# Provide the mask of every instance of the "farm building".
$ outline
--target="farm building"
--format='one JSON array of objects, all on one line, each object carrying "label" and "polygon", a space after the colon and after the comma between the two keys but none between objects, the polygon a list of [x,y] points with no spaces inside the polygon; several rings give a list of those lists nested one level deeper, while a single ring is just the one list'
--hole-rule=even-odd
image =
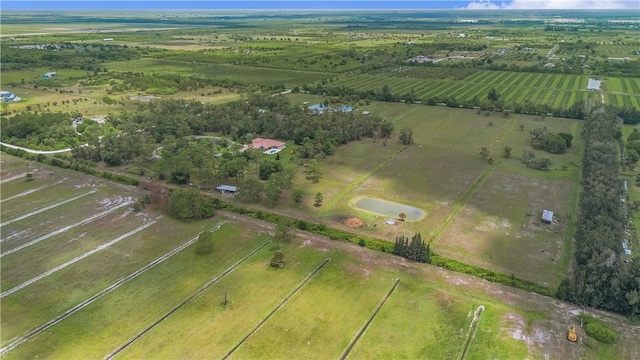
[{"label": "farm building", "polygon": [[57,73],[55,72],[48,72],[43,75],[43,78],[51,78],[57,76]]},{"label": "farm building", "polygon": [[315,115],[319,115],[329,111],[349,112],[354,111],[355,107],[348,105],[342,105],[338,107],[333,108],[329,105],[325,105],[321,103],[317,104],[315,104],[308,107],[307,106],[308,112],[308,114]]},{"label": "farm building", "polygon": [[548,63],[543,66],[546,68],[554,68],[555,66],[556,65],[552,63]]},{"label": "farm building", "polygon": [[237,192],[237,187],[228,185],[220,185],[215,188],[218,190],[223,194],[236,194]]},{"label": "farm building", "polygon": [[250,148],[259,149],[266,154],[274,154],[285,148],[286,144],[282,142],[274,140],[261,138],[256,138],[252,140],[251,145],[244,145],[242,149],[240,149],[241,152],[245,151]]},{"label": "farm building", "polygon": [[370,111],[363,111],[362,114],[365,115],[369,115],[370,113]]},{"label": "farm building", "polygon": [[543,210],[542,217],[542,222],[547,223],[551,223],[553,219],[553,211]]},{"label": "farm building", "polygon": [[587,90],[593,90],[597,91],[601,90],[600,88],[602,81],[602,80],[591,78],[589,78]]},{"label": "farm building", "polygon": [[5,102],[17,102],[21,100],[22,99],[14,94],[14,93],[6,91],[0,91],[0,101]]}]

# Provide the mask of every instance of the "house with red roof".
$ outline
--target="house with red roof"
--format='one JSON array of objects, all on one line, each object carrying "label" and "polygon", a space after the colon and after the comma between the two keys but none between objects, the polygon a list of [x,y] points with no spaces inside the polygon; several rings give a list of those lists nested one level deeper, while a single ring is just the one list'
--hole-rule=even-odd
[{"label": "house with red roof", "polygon": [[280,151],[286,147],[286,144],[282,142],[270,139],[256,138],[252,140],[251,145],[244,145],[241,151],[245,151],[249,148],[260,149],[263,153],[268,154],[274,154]]}]

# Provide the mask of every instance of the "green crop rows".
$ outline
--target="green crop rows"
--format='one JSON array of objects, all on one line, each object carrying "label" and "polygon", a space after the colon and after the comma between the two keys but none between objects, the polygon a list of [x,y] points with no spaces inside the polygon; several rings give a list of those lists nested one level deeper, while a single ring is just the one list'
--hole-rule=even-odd
[{"label": "green crop rows", "polygon": [[[492,87],[498,91],[506,104],[523,103],[527,101],[534,103],[546,104],[553,108],[567,108],[577,101],[589,99],[600,103],[601,99],[598,93],[586,90],[589,77],[588,75],[578,75],[483,71],[479,71],[462,81],[414,79],[361,74],[344,77],[336,80],[332,85],[340,87],[345,86],[358,91],[379,90],[386,84],[391,92],[402,95],[414,90],[419,100],[424,100],[437,97],[441,98],[452,97],[461,102],[470,101],[476,97],[481,101],[485,99],[488,92]],[[622,106],[640,106],[640,79],[607,78],[603,84],[605,92],[605,102]]]}]

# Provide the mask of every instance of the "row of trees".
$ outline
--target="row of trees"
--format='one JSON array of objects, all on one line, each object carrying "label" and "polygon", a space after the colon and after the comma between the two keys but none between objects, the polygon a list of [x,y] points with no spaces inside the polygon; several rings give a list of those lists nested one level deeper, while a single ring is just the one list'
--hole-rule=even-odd
[{"label": "row of trees", "polygon": [[420,233],[416,233],[411,237],[411,241],[403,235],[397,237],[394,245],[393,254],[401,256],[414,261],[425,263],[430,263],[430,257],[431,255],[430,246],[423,241]]},{"label": "row of trees", "polygon": [[580,304],[617,312],[636,317],[640,316],[640,262],[634,261],[628,263],[623,260],[621,241],[624,237],[624,230],[629,226],[621,202],[624,195],[622,183],[618,171],[620,158],[618,144],[619,132],[615,109],[599,108],[590,114],[584,126],[585,151],[582,166],[581,196],[575,236],[575,266],[571,274],[561,282],[557,295],[561,299]]}]

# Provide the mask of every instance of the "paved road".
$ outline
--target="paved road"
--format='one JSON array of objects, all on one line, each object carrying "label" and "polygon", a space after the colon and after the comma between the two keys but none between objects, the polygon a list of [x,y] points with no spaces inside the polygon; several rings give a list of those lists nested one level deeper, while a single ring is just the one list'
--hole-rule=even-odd
[{"label": "paved road", "polygon": [[1,142],[0,141],[0,145],[5,146],[9,148],[17,149],[25,151],[29,153],[38,154],[54,154],[67,152],[71,151],[71,148],[63,149],[59,150],[47,151],[35,150],[21,147]]}]

